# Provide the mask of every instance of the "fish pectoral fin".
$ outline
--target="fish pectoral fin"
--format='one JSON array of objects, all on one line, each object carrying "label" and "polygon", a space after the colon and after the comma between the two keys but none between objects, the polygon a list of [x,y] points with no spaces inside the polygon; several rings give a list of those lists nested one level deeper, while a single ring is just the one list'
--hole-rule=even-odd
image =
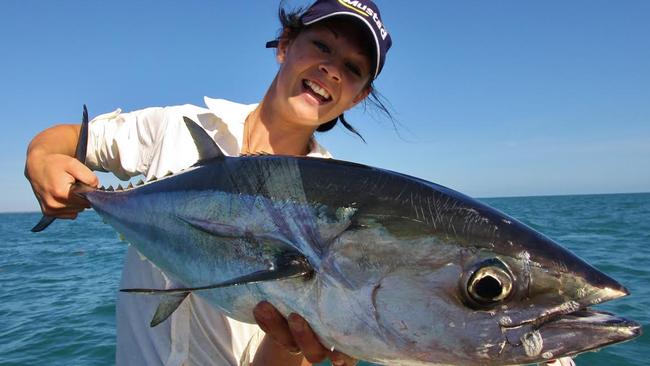
[{"label": "fish pectoral fin", "polygon": [[159,304],[150,323],[150,327],[154,327],[167,319],[181,304],[189,294],[189,292],[184,292],[176,294],[169,295],[165,295],[162,300]]},{"label": "fish pectoral fin", "polygon": [[258,271],[215,284],[206,286],[168,289],[148,289],[142,288],[120,289],[121,292],[151,295],[162,295],[163,299],[158,306],[154,315],[150,323],[150,327],[154,327],[167,319],[180,305],[192,291],[199,291],[270,281],[301,277],[308,278],[313,274],[313,269],[305,258],[292,252],[279,255],[276,261],[267,269]]},{"label": "fish pectoral fin", "polygon": [[181,302],[190,292],[215,289],[255,283],[295,278],[310,278],[313,273],[313,268],[309,263],[305,257],[295,252],[283,252],[277,256],[275,261],[266,269],[257,271],[214,284],[205,286],[167,289],[152,289],[140,288],[120,289],[121,292],[151,295],[158,295],[178,297],[182,297]]},{"label": "fish pectoral fin", "polygon": [[195,165],[200,165],[205,161],[217,158],[225,158],[224,154],[211,136],[209,136],[203,128],[199,124],[188,117],[184,116],[183,119],[193,139],[199,154],[199,159]]},{"label": "fish pectoral fin", "polygon": [[305,257],[295,252],[284,252],[276,257],[275,262],[267,269],[258,271],[223,282],[221,287],[271,281],[302,277],[306,279],[310,278],[313,274],[314,270]]}]

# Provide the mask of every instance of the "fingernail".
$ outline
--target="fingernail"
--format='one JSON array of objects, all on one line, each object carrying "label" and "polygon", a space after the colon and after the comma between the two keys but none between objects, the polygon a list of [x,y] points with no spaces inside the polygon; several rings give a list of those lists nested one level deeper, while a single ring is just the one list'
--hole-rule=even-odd
[{"label": "fingernail", "polygon": [[332,361],[332,364],[335,366],[343,366],[345,365],[345,361],[341,360],[335,360],[337,361]]}]

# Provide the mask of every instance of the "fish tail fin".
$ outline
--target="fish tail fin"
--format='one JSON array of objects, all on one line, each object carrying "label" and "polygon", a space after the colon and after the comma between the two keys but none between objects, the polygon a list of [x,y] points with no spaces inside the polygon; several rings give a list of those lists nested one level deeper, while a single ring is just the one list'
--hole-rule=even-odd
[{"label": "fish tail fin", "polygon": [[39,232],[43,230],[49,226],[56,218],[51,216],[43,215],[39,222],[31,229],[31,232]]},{"label": "fish tail fin", "polygon": [[[83,113],[79,137],[75,151],[75,158],[81,162],[85,164],[86,157],[88,138],[88,123],[89,125],[88,113],[86,105],[84,103],[83,108]],[[56,218],[52,216],[43,215],[39,222],[31,229],[31,232],[39,232],[47,228]]]}]

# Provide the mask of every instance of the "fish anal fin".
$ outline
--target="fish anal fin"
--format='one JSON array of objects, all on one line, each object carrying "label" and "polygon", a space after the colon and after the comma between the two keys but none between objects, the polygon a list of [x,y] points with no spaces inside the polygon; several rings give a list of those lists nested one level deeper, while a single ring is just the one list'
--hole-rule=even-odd
[{"label": "fish anal fin", "polygon": [[185,299],[190,293],[188,292],[184,292],[176,294],[164,295],[162,300],[159,304],[150,323],[150,327],[154,327],[163,322],[180,306]]}]

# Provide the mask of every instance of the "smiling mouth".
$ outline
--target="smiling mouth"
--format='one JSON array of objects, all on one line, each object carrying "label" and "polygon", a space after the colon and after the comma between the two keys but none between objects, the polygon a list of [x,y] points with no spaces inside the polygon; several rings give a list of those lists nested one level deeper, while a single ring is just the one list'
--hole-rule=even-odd
[{"label": "smiling mouth", "polygon": [[316,83],[308,79],[304,79],[302,83],[304,91],[306,92],[314,98],[321,104],[328,102],[332,100],[332,98],[329,92],[320,86]]}]

